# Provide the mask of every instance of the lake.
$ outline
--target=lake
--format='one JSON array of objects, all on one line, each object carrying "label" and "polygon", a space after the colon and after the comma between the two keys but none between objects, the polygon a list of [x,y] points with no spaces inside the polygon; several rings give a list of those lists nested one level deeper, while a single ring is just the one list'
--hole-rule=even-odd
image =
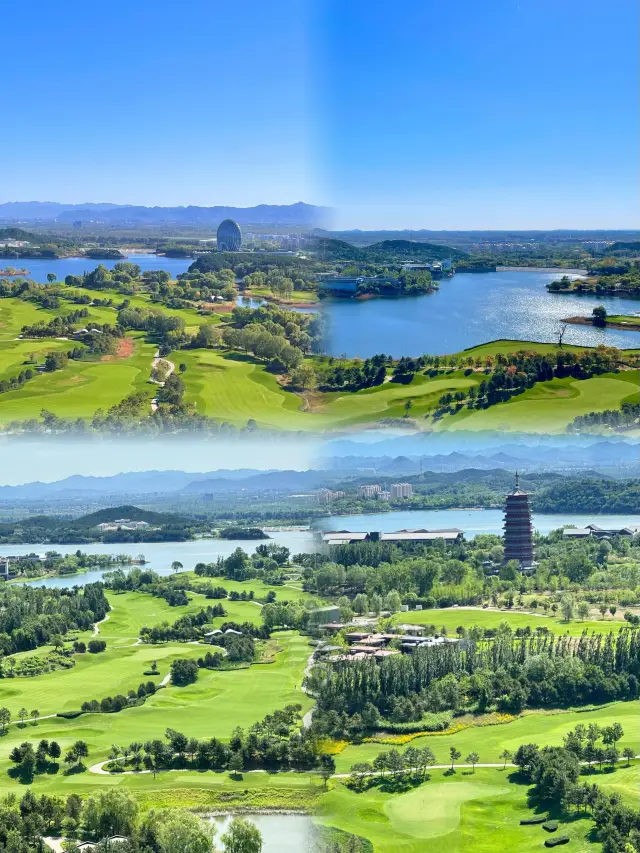
[{"label": "lake", "polygon": [[[73,257],[60,259],[0,259],[0,269],[11,267],[18,269],[25,269],[29,271],[27,278],[40,283],[47,283],[47,273],[54,273],[59,281],[64,280],[67,275],[81,275],[96,268],[101,263],[110,270],[120,261],[91,259],[84,257]],[[123,259],[138,264],[142,270],[166,270],[174,278],[179,274],[185,272],[193,261],[193,258],[169,258],[158,256],[154,254],[132,254]]]},{"label": "lake", "polygon": [[[314,529],[329,531],[333,530],[393,532],[404,529],[445,529],[458,528],[464,531],[466,537],[471,538],[476,535],[486,533],[502,535],[503,513],[501,509],[449,509],[439,510],[391,511],[393,512],[328,517],[314,522]],[[533,513],[533,526],[539,533],[546,534],[557,528],[569,526],[583,527],[590,523],[594,523],[604,528],[611,527],[623,527],[629,524],[640,524],[640,515],[613,515],[549,514]]]},{"label": "lake", "polygon": [[[312,848],[313,825],[311,820],[307,815],[289,814],[248,814],[240,816],[255,824],[261,832],[263,840],[262,853],[308,853]],[[232,820],[232,816],[218,816],[211,818],[217,827],[216,838],[218,842]]]},{"label": "lake", "polygon": [[[557,342],[560,320],[565,317],[590,315],[595,305],[604,305],[609,314],[628,314],[640,311],[640,299],[552,294],[544,286],[563,274],[532,271],[511,271],[482,274],[460,273],[440,281],[440,289],[434,293],[392,298],[379,297],[363,300],[332,298],[323,301],[322,308],[327,320],[326,352],[332,356],[368,357],[381,353],[399,356],[439,355],[455,352],[497,339],[549,342]],[[569,325],[564,339],[566,343],[589,346],[604,344],[625,348],[640,347],[640,333],[575,325]]]},{"label": "lake", "polygon": [[[110,554],[115,556],[125,554],[135,558],[142,553],[147,561],[146,567],[152,569],[162,576],[172,574],[171,565],[175,560],[181,562],[186,570],[193,569],[198,562],[213,562],[219,557],[229,556],[238,546],[250,554],[261,543],[274,543],[288,547],[292,554],[314,551],[316,544],[311,531],[288,530],[269,533],[270,540],[235,540],[201,539],[187,542],[151,543],[125,543],[109,544],[95,543],[80,545],[33,544],[0,545],[0,554],[18,556],[31,553],[42,554],[49,550],[64,554],[74,553],[79,550],[89,554]],[[31,582],[37,585],[52,587],[82,586],[100,580],[105,570],[96,569],[81,574],[64,577],[53,577]]]}]

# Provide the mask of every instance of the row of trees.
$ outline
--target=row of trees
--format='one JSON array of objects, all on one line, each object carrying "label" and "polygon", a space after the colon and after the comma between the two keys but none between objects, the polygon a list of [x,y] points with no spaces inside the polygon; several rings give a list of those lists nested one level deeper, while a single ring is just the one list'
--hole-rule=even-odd
[{"label": "row of trees", "polygon": [[255,825],[241,818],[234,818],[220,839],[222,847],[218,846],[214,824],[184,809],[153,809],[141,817],[135,798],[121,789],[106,790],[83,800],[77,793],[64,797],[42,795],[38,796],[30,788],[19,800],[12,794],[0,802],[0,836],[5,842],[6,848],[19,853],[40,853],[45,845],[44,836],[63,835],[69,838],[87,838],[94,841],[96,853],[107,853],[112,847],[107,839],[117,835],[125,838],[117,846],[124,853],[183,853],[186,849],[192,853],[215,853],[223,850],[227,853],[259,853],[262,849],[262,836]]}]

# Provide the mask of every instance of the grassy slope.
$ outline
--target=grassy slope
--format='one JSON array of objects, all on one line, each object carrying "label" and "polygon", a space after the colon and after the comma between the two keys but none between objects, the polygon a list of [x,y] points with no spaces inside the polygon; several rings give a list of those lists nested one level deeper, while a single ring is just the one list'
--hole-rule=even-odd
[{"label": "grassy slope", "polygon": [[[198,412],[242,427],[251,418],[264,427],[313,431],[359,425],[389,417],[402,417],[406,400],[412,401],[411,417],[419,424],[444,393],[465,389],[485,378],[481,372],[465,376],[461,370],[431,378],[419,374],[409,385],[390,383],[353,393],[335,392],[315,395],[309,410],[301,397],[284,390],[262,364],[236,354],[205,350],[174,352],[174,361],[187,364],[185,401],[195,404]],[[66,418],[91,417],[97,408],[108,408],[136,389],[154,390],[147,382],[155,346],[137,334],[134,354],[128,358],[70,364],[65,370],[39,376],[20,389],[3,395],[0,421],[37,417],[43,407]],[[576,415],[620,406],[623,401],[640,399],[638,370],[581,381],[563,379],[537,385],[509,402],[483,410],[466,411],[441,419],[436,429],[506,429],[561,432]],[[52,318],[58,311],[47,310],[14,298],[0,300],[0,379],[18,373],[29,354],[35,354],[40,362],[50,350],[72,348],[71,341],[16,341],[22,325]],[[190,332],[203,322],[219,323],[219,314],[200,316],[194,309],[172,309],[153,305],[144,293],[129,298],[132,306],[156,307],[173,316],[181,316]],[[464,355],[481,356],[522,349],[555,352],[555,345],[498,341],[464,351]],[[90,308],[89,321],[114,322],[114,308]],[[78,291],[120,303],[124,297],[114,291]],[[78,307],[67,301],[65,311]]]},{"label": "grassy slope", "polygon": [[458,626],[469,628],[476,626],[484,628],[497,628],[500,624],[505,622],[514,630],[531,626],[532,630],[538,627],[547,628],[558,634],[568,634],[579,637],[586,628],[589,632],[603,633],[616,632],[622,627],[626,627],[626,623],[618,620],[591,619],[584,622],[576,620],[565,622],[559,615],[555,617],[513,610],[507,611],[500,610],[462,608],[432,609],[399,613],[394,618],[397,623],[424,625],[435,624],[438,631],[443,625],[449,634],[453,634]]},{"label": "grassy slope", "polygon": [[[548,836],[541,826],[520,826],[519,821],[535,814],[527,805],[527,788],[518,782],[512,772],[494,769],[477,769],[475,773],[461,770],[450,776],[441,770],[433,771],[428,782],[402,793],[393,794],[374,789],[356,795],[340,783],[321,799],[319,821],[371,839],[376,853],[454,853],[471,850],[489,853],[499,850],[522,853],[539,851]],[[594,823],[586,817],[558,815],[561,822],[560,832],[567,833],[572,841],[562,848],[570,853],[579,853],[597,848],[590,833]],[[637,799],[638,783],[637,767],[621,768],[605,778],[599,777],[598,784],[611,789],[618,784],[629,789],[630,800]]]},{"label": "grassy slope", "polygon": [[[552,713],[530,712],[510,722],[488,726],[471,726],[453,734],[431,734],[412,740],[411,745],[416,747],[429,746],[434,752],[438,763],[446,763],[451,745],[461,750],[463,760],[473,749],[478,751],[481,763],[500,763],[500,754],[504,748],[514,752],[520,744],[532,742],[544,745],[561,745],[563,736],[580,722],[586,725],[593,721],[602,726],[620,722],[625,732],[620,748],[629,745],[640,753],[640,700],[628,702],[616,702],[590,710],[572,711],[561,711]],[[350,745],[336,757],[337,772],[348,772],[354,763],[373,760],[380,751],[392,748],[378,743],[364,743],[360,745]],[[400,751],[407,746],[399,746]]]},{"label": "grassy slope", "polygon": [[595,411],[620,408],[623,402],[640,402],[640,371],[632,370],[617,374],[609,374],[579,381],[570,378],[558,379],[539,384],[507,402],[483,410],[463,411],[440,422],[439,429],[490,430],[502,429],[532,432],[553,432],[563,430],[576,416]]}]

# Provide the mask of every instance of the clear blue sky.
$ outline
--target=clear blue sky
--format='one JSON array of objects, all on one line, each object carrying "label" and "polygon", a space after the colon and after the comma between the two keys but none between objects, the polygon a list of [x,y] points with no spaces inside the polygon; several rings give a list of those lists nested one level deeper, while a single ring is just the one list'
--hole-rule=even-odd
[{"label": "clear blue sky", "polygon": [[314,199],[308,94],[309,28],[304,1],[284,0],[266,4],[260,0],[109,0],[105,3],[82,0],[32,0],[27,11],[18,3],[4,4],[2,15],[2,115],[0,200],[103,201],[152,205],[289,203]]},{"label": "clear blue sky", "polygon": [[431,0],[327,0],[318,10],[317,28],[323,43],[317,90],[321,92],[323,171],[328,201],[341,208],[340,223],[345,227],[483,228],[638,227],[638,0]]},{"label": "clear blue sky", "polygon": [[0,200],[106,201],[149,205],[290,203],[298,200],[335,205],[341,213],[337,224],[353,227],[478,228],[625,227],[638,226],[638,0],[364,0],[245,0],[241,3],[224,0],[110,0],[106,5],[77,0],[32,0],[27,17],[15,2],[3,10],[3,66]]}]

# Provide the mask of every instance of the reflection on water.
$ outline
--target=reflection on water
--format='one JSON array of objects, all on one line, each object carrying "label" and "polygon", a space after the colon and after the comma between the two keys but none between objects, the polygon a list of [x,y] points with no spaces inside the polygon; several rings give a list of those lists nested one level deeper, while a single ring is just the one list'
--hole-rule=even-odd
[{"label": "reflection on water", "polygon": [[[367,300],[331,299],[323,301],[323,310],[328,320],[327,353],[334,356],[367,357],[384,352],[395,357],[450,353],[498,339],[550,342],[557,341],[562,317],[591,315],[595,305],[604,305],[609,314],[630,314],[640,310],[640,301],[628,298],[552,294],[547,291],[546,284],[560,277],[560,273],[520,271],[481,274],[461,273],[440,282],[440,289],[434,293],[397,298],[375,298]],[[604,344],[621,347],[640,347],[640,332],[570,325],[565,335],[565,343],[589,346]]]},{"label": "reflection on water", "polygon": [[[309,816],[296,814],[253,814],[241,816],[257,825],[262,835],[263,841],[262,853],[308,853],[312,847],[313,824]],[[216,827],[216,837],[219,841],[232,819],[231,815],[213,817]]]}]

